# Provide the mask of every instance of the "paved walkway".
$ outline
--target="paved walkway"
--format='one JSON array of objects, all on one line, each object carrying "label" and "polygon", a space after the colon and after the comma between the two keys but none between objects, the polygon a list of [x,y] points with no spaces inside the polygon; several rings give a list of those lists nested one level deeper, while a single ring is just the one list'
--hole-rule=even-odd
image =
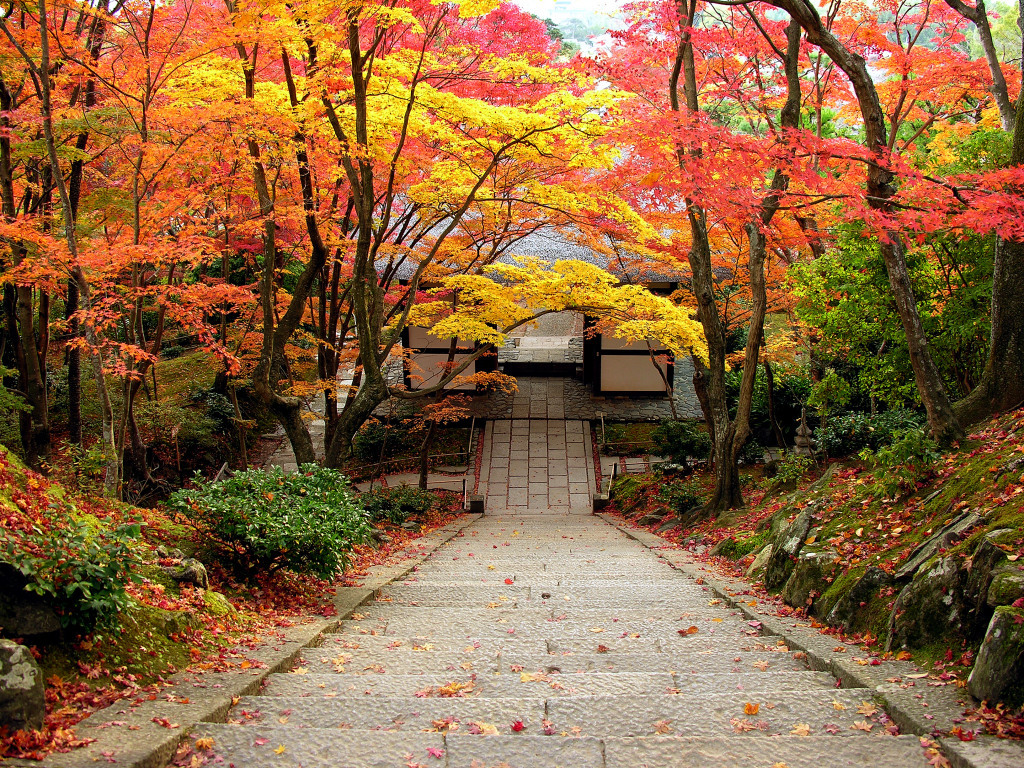
[{"label": "paved walkway", "polygon": [[407,576],[382,590],[288,673],[273,674],[262,695],[243,697],[229,715],[229,724],[200,726],[194,736],[213,739],[214,764],[251,768],[283,766],[309,768],[614,768],[706,766],[743,768],[926,767],[917,737],[887,735],[869,689],[838,689],[831,675],[808,670],[805,661],[711,595],[710,591],[601,519],[552,502],[566,498],[561,479],[579,467],[580,423],[512,422],[493,431],[487,495],[498,500],[507,461],[509,502],[525,498],[512,490],[525,487],[527,504],[491,509]]},{"label": "paved walkway", "polygon": [[486,493],[486,509],[517,514],[589,514],[592,510],[592,495],[596,489],[596,481],[590,425],[582,421],[531,419],[489,421],[484,440],[480,484],[481,493]]}]

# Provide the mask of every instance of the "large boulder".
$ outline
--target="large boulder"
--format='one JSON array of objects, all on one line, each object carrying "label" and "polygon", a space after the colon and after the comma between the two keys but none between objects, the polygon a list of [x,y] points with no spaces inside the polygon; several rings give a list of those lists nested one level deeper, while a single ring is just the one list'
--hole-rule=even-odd
[{"label": "large boulder", "polygon": [[806,506],[797,516],[779,535],[773,545],[773,550],[766,566],[764,581],[766,588],[773,590],[782,586],[788,579],[794,567],[796,558],[808,537],[817,508],[813,506]]},{"label": "large boulder", "polygon": [[782,592],[782,598],[787,604],[813,612],[815,602],[829,587],[838,569],[838,553],[833,550],[807,552],[802,551]]},{"label": "large boulder", "polygon": [[878,567],[870,566],[848,590],[841,594],[825,615],[826,622],[832,626],[840,627],[848,632],[853,629],[856,619],[857,613],[877,594],[880,589],[893,583],[893,577]]},{"label": "large boulder", "polygon": [[751,578],[764,569],[771,556],[773,548],[773,544],[767,544],[758,552],[753,561],[748,568],[745,574],[747,578]]},{"label": "large boulder", "polygon": [[947,549],[954,543],[982,522],[983,518],[975,512],[963,512],[919,545],[910,555],[907,560],[895,574],[898,581],[914,576],[921,567],[930,560],[942,549]]},{"label": "large boulder", "polygon": [[189,584],[201,589],[208,589],[209,585],[208,573],[203,563],[194,558],[184,557],[176,564],[161,566],[168,576],[180,584]]},{"label": "large boulder", "polygon": [[968,679],[968,689],[975,698],[993,703],[1002,701],[1014,709],[1024,704],[1024,609],[1012,606],[1001,606],[996,608],[982,644],[974,667]]},{"label": "large boulder", "polygon": [[965,588],[967,576],[962,558],[950,556],[936,559],[922,566],[913,580],[899,593],[890,616],[889,627],[889,648],[920,648],[930,643],[954,636],[964,636],[970,620],[971,610]]},{"label": "large boulder", "polygon": [[23,646],[8,640],[0,639],[0,727],[6,727],[11,730],[38,729],[42,727],[45,714],[45,699],[42,672],[29,650]]},{"label": "large boulder", "polygon": [[1009,564],[1005,564],[995,570],[990,581],[985,597],[987,606],[992,609],[1005,605],[1010,605],[1024,597],[1024,567]]},{"label": "large boulder", "polygon": [[53,605],[42,597],[26,589],[30,582],[19,570],[7,563],[0,562],[0,637],[24,639],[37,642],[52,638],[61,632],[61,621]]},{"label": "large boulder", "polygon": [[[997,544],[1002,538],[1015,536],[1016,532],[1010,529],[997,529],[986,533],[971,555],[965,587],[966,599],[969,609],[966,629],[969,636],[979,638],[984,635],[992,615],[987,600],[991,584],[995,575],[1002,565],[1006,564],[1006,552]],[[1012,600],[1000,604],[1010,604]]]}]

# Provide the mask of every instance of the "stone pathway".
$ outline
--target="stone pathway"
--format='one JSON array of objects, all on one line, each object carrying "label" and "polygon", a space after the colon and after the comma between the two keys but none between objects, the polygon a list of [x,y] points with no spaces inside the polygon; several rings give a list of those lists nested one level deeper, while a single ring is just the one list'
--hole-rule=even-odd
[{"label": "stone pathway", "polygon": [[596,488],[592,441],[589,424],[582,421],[531,419],[489,421],[484,440],[479,492],[486,494],[485,509],[489,511],[506,511],[511,514],[591,513],[592,509],[592,495]]},{"label": "stone pathway", "polygon": [[[407,575],[377,592],[375,601],[360,607],[318,648],[306,650],[298,668],[270,676],[262,695],[241,697],[225,725],[199,725],[194,736],[213,739],[214,764],[242,767],[407,768],[614,768],[708,766],[727,768],[926,767],[917,737],[883,735],[884,727],[871,720],[873,689],[839,689],[830,674],[810,671],[803,659],[724,604],[708,590],[602,519],[573,512],[571,478],[588,462],[584,424],[535,420],[503,422],[492,431],[487,483],[490,510]],[[527,503],[496,509],[507,467],[508,500]]]}]

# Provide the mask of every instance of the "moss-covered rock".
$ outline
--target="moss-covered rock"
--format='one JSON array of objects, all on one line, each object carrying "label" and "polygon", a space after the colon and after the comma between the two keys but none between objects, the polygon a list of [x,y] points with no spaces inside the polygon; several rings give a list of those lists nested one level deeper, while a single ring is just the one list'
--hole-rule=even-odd
[{"label": "moss-covered rock", "polygon": [[46,709],[42,673],[31,653],[27,648],[12,641],[0,639],[0,729],[8,728],[12,730],[29,729],[38,729],[42,727]]},{"label": "moss-covered rock", "polygon": [[203,596],[205,605],[210,614],[217,617],[236,613],[236,609],[228,599],[221,593],[211,590],[207,590]]},{"label": "moss-covered rock", "polygon": [[767,589],[774,590],[780,588],[786,583],[794,567],[796,558],[803,546],[808,536],[816,509],[814,505],[808,505],[798,514],[796,518],[773,542],[773,550],[766,566],[764,583]]},{"label": "moss-covered rock", "polygon": [[995,611],[978,654],[977,660],[968,680],[968,689],[975,698],[993,703],[1001,701],[1015,708],[1024,704],[1024,609],[1010,606],[999,606]]},{"label": "moss-covered rock", "polygon": [[965,584],[967,575],[961,558],[951,556],[934,559],[920,568],[915,577],[900,593],[895,602],[889,623],[889,648],[915,649],[944,638],[963,635],[970,610],[966,602]]},{"label": "moss-covered rock", "polygon": [[789,605],[800,608],[807,608],[809,612],[814,612],[815,602],[829,587],[839,569],[837,552],[831,550],[824,551],[802,552],[796,562],[792,572],[783,589],[782,598]]},{"label": "moss-covered rock", "polygon": [[986,605],[992,609],[1005,605],[1009,605],[1024,597],[1024,568],[1007,564],[994,572],[986,594]]},{"label": "moss-covered rock", "polygon": [[858,613],[869,604],[872,599],[877,596],[879,590],[894,583],[892,576],[880,568],[871,566],[862,573],[852,572],[844,574],[845,578],[837,578],[820,602],[821,611],[829,625],[840,627],[847,631],[851,631],[857,623]]},{"label": "moss-covered rock", "polygon": [[767,544],[759,551],[754,560],[748,568],[746,572],[747,578],[751,578],[764,570],[771,556],[773,548],[773,544]]}]

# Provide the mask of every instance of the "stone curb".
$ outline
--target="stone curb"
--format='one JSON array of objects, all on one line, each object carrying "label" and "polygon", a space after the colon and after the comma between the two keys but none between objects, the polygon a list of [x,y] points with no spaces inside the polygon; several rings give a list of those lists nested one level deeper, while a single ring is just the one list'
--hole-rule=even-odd
[{"label": "stone curb", "polygon": [[[921,687],[902,688],[887,679],[922,674],[922,670],[910,662],[884,661],[877,665],[860,665],[853,659],[862,652],[858,647],[821,634],[807,622],[770,615],[749,604],[756,599],[748,594],[750,582],[723,576],[693,561],[691,556],[656,534],[627,527],[622,521],[608,514],[598,514],[601,518],[655,553],[671,566],[702,583],[722,601],[735,608],[751,621],[759,621],[764,633],[782,638],[791,649],[804,652],[812,669],[831,673],[844,688],[868,688],[876,692],[876,698],[902,732],[932,738],[935,732],[947,732],[960,723],[969,698],[965,691],[946,686],[933,688],[920,678]],[[966,742],[947,737],[937,739],[953,768],[1019,768],[1024,765],[1024,743],[980,735],[974,741]]]},{"label": "stone curb", "polygon": [[[263,645],[245,653],[247,659],[256,663],[250,670],[196,675],[182,672],[171,678],[175,685],[162,690],[155,699],[143,701],[133,708],[126,699],[94,713],[76,727],[77,736],[97,739],[93,743],[65,754],[54,754],[41,761],[5,761],[5,765],[39,768],[81,768],[110,763],[126,768],[164,768],[173,757],[178,748],[190,735],[191,729],[200,722],[223,722],[237,697],[258,693],[270,675],[291,668],[304,649],[321,645],[325,635],[335,631],[343,620],[359,606],[372,599],[377,590],[407,575],[442,545],[456,536],[480,517],[471,513],[414,541],[403,552],[413,554],[398,564],[373,566],[361,587],[338,587],[334,603],[338,615],[285,629],[282,638],[267,638]],[[174,727],[160,724],[158,718]]]}]

